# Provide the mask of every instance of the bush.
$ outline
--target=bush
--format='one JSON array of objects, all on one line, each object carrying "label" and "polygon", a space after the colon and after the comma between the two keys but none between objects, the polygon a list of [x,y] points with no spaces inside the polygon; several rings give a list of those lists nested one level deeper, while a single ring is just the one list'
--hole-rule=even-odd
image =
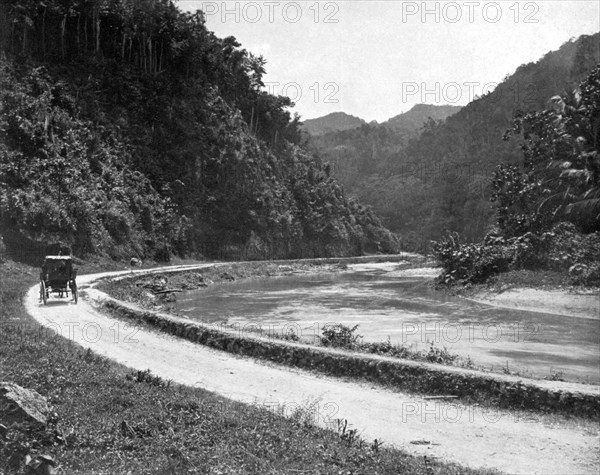
[{"label": "bush", "polygon": [[556,225],[548,232],[543,234],[543,238],[549,242],[548,249],[547,263],[549,268],[553,270],[562,271],[568,270],[572,266],[578,261],[576,254],[577,250],[581,245],[581,240],[582,236],[578,233],[576,228],[572,223],[564,222]]},{"label": "bush", "polygon": [[508,270],[511,259],[511,249],[502,238],[494,238],[486,236],[487,241],[495,243],[490,245],[482,244],[461,244],[457,233],[453,233],[433,246],[434,255],[438,258],[445,272],[438,278],[439,283],[450,284],[461,280],[474,283],[484,281],[491,276]]},{"label": "bush", "polygon": [[548,258],[548,254],[547,250],[550,239],[544,239],[537,235],[531,232],[524,233],[524,235],[510,239],[509,244],[513,253],[513,259],[509,266],[513,269],[530,269],[532,270],[545,267]]},{"label": "bush", "polygon": [[573,285],[596,286],[600,286],[600,264],[594,264],[590,266],[581,265],[580,271],[575,274],[570,273],[570,280]]},{"label": "bush", "polygon": [[470,274],[475,258],[475,253],[472,245],[461,245],[458,233],[450,233],[447,237],[433,244],[433,251],[434,255],[440,262],[445,271],[438,279],[443,283],[449,284],[459,280],[466,279]]},{"label": "bush", "polygon": [[572,223],[565,222],[555,225],[550,231],[540,234],[528,232],[520,236],[507,239],[495,232],[488,233],[480,244],[461,244],[457,233],[453,233],[433,245],[434,252],[444,269],[443,273],[438,279],[438,283],[451,284],[461,281],[468,283],[476,283],[483,282],[493,275],[507,271],[524,269],[531,270],[545,269],[566,272],[576,266],[581,266],[581,270],[570,274],[570,280],[573,284],[591,286],[600,284],[598,264],[600,260],[600,232],[585,235],[580,233]]},{"label": "bush", "polygon": [[433,363],[450,365],[454,364],[460,355],[452,353],[445,347],[441,348],[435,347],[433,342],[431,342],[430,347],[425,357],[426,361]]},{"label": "bush", "polygon": [[356,325],[351,328],[342,324],[337,324],[335,325],[329,325],[325,327],[322,333],[321,341],[324,346],[330,346],[349,349],[354,348],[362,337],[362,335],[356,335],[355,333],[359,325]]},{"label": "bush", "polygon": [[591,263],[596,262],[600,262],[600,232],[597,232],[583,236],[581,241],[581,245],[577,247],[576,252],[578,259],[583,262],[587,262]]}]

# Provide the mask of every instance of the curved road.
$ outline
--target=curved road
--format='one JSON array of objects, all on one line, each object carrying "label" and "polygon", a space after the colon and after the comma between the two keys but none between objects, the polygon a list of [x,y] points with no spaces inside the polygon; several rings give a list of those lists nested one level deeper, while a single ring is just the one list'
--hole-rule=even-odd
[{"label": "curved road", "polygon": [[[367,440],[377,439],[411,453],[452,461],[465,466],[494,468],[508,473],[573,474],[597,473],[600,462],[600,440],[598,423],[566,421],[557,416],[541,417],[452,403],[389,391],[369,384],[336,379],[221,352],[152,330],[133,328],[123,321],[107,316],[94,308],[91,301],[102,298],[102,294],[90,286],[97,278],[131,273],[131,271],[80,276],[78,281],[82,294],[78,306],[66,300],[51,298],[47,307],[39,303],[39,289],[37,285],[29,290],[24,303],[28,311],[37,321],[86,348],[136,370],[150,369],[154,374],[181,384],[203,388],[241,402],[261,405],[288,415],[299,407],[310,408],[310,412],[320,424],[337,429],[337,419],[344,419]],[[168,269],[201,268],[205,265],[179,266]]]}]

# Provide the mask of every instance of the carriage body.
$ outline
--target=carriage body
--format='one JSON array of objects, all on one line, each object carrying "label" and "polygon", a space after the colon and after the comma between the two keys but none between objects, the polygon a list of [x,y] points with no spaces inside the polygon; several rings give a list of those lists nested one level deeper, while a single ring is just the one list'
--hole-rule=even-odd
[{"label": "carriage body", "polygon": [[65,297],[69,298],[69,293],[76,304],[78,300],[78,293],[76,281],[76,269],[74,269],[71,256],[62,256],[46,256],[41,269],[40,278],[40,299],[46,305],[50,294],[54,294],[61,298]]}]

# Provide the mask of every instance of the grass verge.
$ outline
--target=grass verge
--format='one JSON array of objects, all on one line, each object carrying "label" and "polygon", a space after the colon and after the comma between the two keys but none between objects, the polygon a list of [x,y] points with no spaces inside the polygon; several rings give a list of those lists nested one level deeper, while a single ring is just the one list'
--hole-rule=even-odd
[{"label": "grass verge", "polygon": [[49,400],[57,414],[54,420],[44,432],[32,432],[10,427],[6,441],[0,442],[0,474],[23,473],[24,455],[50,454],[61,466],[59,474],[166,474],[173,473],[242,474],[395,474],[400,473],[420,475],[445,474],[493,474],[488,470],[474,470],[413,456],[350,436],[342,421],[338,432],[317,428],[301,414],[287,419],[271,411],[230,401],[200,389],[171,385],[144,372],[135,372],[97,356],[66,340],[42,329],[26,313],[21,303],[24,292],[39,279],[37,269],[10,262],[2,264],[0,286],[0,380],[9,381],[37,391]]}]

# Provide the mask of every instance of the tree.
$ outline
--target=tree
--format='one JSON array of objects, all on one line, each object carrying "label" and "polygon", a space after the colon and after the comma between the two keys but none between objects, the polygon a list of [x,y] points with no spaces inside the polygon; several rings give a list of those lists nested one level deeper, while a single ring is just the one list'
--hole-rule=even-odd
[{"label": "tree", "polygon": [[600,229],[600,164],[599,145],[600,123],[600,66],[597,66],[575,91],[551,98],[549,102],[553,107],[541,112],[516,116],[512,130],[505,136],[518,135],[523,137],[523,159],[520,165],[506,165],[498,167],[493,180],[494,193],[492,198],[497,204],[497,223],[506,235],[514,236],[530,231],[540,231],[557,222],[568,220],[588,232]]}]

